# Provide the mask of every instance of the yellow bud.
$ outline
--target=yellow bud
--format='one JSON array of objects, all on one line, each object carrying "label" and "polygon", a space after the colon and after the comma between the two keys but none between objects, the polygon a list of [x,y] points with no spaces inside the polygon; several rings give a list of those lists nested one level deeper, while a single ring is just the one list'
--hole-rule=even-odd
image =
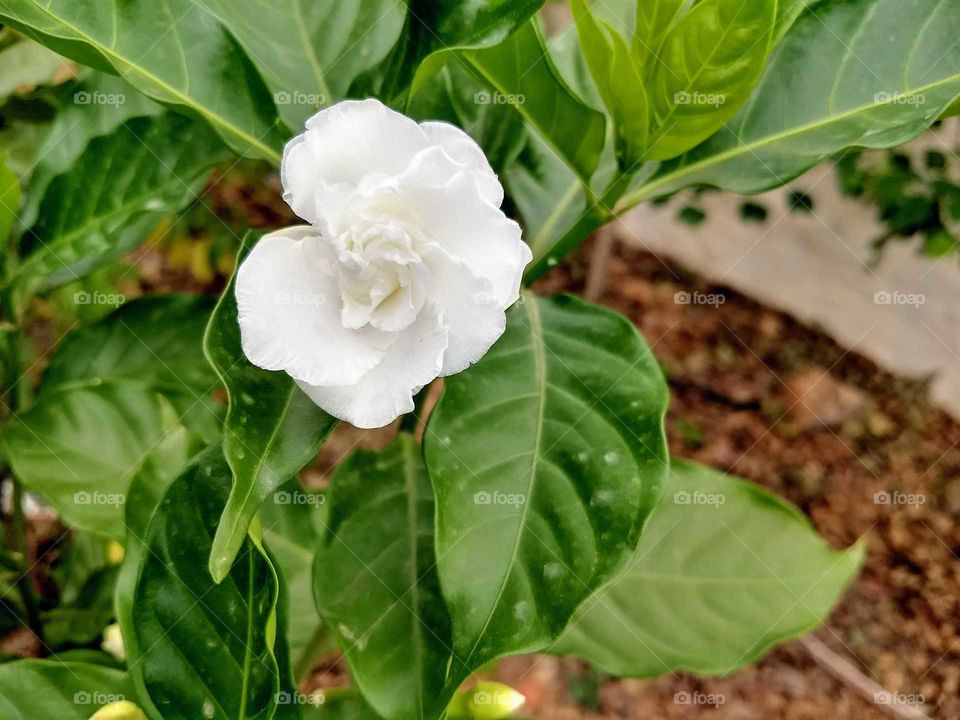
[{"label": "yellow bud", "polygon": [[131,702],[125,700],[110,703],[104,706],[91,716],[89,720],[147,720],[146,716],[140,708]]},{"label": "yellow bud", "polygon": [[106,627],[103,633],[103,639],[101,645],[102,649],[120,661],[126,660],[125,649],[121,629],[119,625],[115,623]]},{"label": "yellow bud", "polygon": [[471,718],[475,720],[502,720],[509,717],[525,703],[526,698],[520,693],[507,685],[501,683],[488,681],[480,681],[467,694],[466,708]]},{"label": "yellow bud", "polygon": [[106,554],[108,563],[113,564],[119,564],[123,561],[125,554],[125,549],[119,542],[112,540],[107,544]]}]

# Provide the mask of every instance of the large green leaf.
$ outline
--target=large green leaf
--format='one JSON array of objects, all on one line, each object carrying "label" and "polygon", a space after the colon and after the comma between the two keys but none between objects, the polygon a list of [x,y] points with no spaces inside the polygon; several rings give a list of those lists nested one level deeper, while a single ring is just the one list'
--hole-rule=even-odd
[{"label": "large green leaf", "polygon": [[761,657],[774,645],[808,632],[822,623],[862,563],[865,548],[861,543],[845,551],[832,550],[816,534],[806,517],[797,509],[755,485],[691,463],[674,461],[665,497],[655,511],[631,565],[615,582],[588,602],[551,652],[578,655],[614,675],[639,677],[683,670],[704,674],[726,674]]},{"label": "large green leaf", "polygon": [[[220,423],[209,398],[218,381],[203,358],[201,339],[210,308],[208,299],[183,295],[149,297],[128,303],[102,320],[74,333],[59,347],[44,374],[35,405],[4,428],[2,441],[17,476],[30,488],[46,496],[69,522],[90,531],[124,539],[123,506],[128,485],[164,437],[184,424],[200,436],[207,436]],[[166,471],[174,474],[185,457],[166,464]]]},{"label": "large green leaf", "polygon": [[120,0],[103,0],[93,3],[78,3],[73,0],[0,0],[0,19],[57,52],[89,66],[120,75],[145,94],[159,102],[185,110],[208,121],[237,152],[262,157],[279,164],[279,150],[284,138],[268,88],[232,35],[211,13],[193,0],[166,0],[161,3],[133,3]]},{"label": "large green leaf", "polygon": [[327,517],[326,495],[320,493],[303,490],[297,480],[292,480],[283,486],[261,505],[259,514],[264,541],[284,581],[284,597],[288,622],[287,641],[291,656],[291,664],[295,678],[302,679],[312,671],[314,662],[319,654],[329,649],[327,631],[321,620],[314,601],[312,577],[315,551],[320,542]]},{"label": "large green leaf", "polygon": [[663,428],[668,392],[656,360],[634,327],[624,317],[567,295],[546,300],[528,294],[508,314],[506,333],[482,360],[468,370],[447,379],[444,394],[430,418],[425,440],[425,454],[437,501],[437,551],[440,580],[452,619],[455,656],[473,668],[503,654],[541,650],[560,634],[578,605],[610,578],[632,556],[645,521],[660,494],[668,463]]},{"label": "large green leaf", "polygon": [[205,125],[169,112],[156,117],[137,118],[123,124],[113,134],[93,139],[71,169],[51,181],[40,204],[37,220],[23,240],[28,253],[16,272],[14,281],[23,287],[43,291],[76,279],[139,245],[162,215],[179,210],[195,197],[205,175],[212,165],[229,156],[229,152]]},{"label": "large green leaf", "polygon": [[229,582],[213,583],[206,565],[215,529],[230,488],[231,473],[218,443],[202,453],[165,487],[139,479],[133,489],[128,523],[131,533],[117,592],[117,607],[132,676],[149,697],[154,718],[172,719],[265,720],[275,713],[279,693],[288,687],[288,678],[282,677],[276,656],[278,579],[268,557],[256,541],[247,539],[228,575]]},{"label": "large green leaf", "polygon": [[[233,277],[215,308],[204,339],[205,354],[228,390],[229,405],[223,429],[223,448],[233,473],[234,483],[213,543],[209,564],[211,573],[218,581],[224,578],[245,538],[249,526],[263,500],[293,476],[313,458],[338,421],[314,404],[286,373],[265,371],[251,364],[242,352]],[[241,255],[248,250],[255,238],[248,234]]]},{"label": "large green leaf", "polygon": [[645,74],[651,76],[660,60],[664,39],[692,0],[648,0],[642,3],[617,3],[617,5],[631,4],[635,6],[635,22],[628,26],[634,29],[633,45]]},{"label": "large green leaf", "polygon": [[317,552],[314,578],[316,601],[325,620],[335,629],[354,679],[373,708],[387,720],[414,720],[439,717],[450,698],[442,693],[450,662],[456,675],[471,669],[459,667],[458,659],[451,659],[449,617],[439,592],[433,543],[433,496],[418,446],[409,435],[403,434],[381,452],[358,450],[336,469],[330,492],[331,503],[327,531]]},{"label": "large green leaf", "polygon": [[350,84],[359,74],[372,68],[386,56],[397,41],[405,20],[406,6],[402,0],[284,0],[278,3],[271,0],[202,0],[202,4],[213,12],[236,37],[272,89],[279,112],[290,127],[297,128],[322,104],[328,105],[345,97]]},{"label": "large green leaf", "polygon": [[47,498],[67,522],[83,529],[120,540],[124,538],[123,511],[128,487],[133,477],[166,435],[178,427],[173,409],[165,399],[143,384],[125,380],[100,384],[81,384],[47,392],[29,411],[11,421],[2,430],[2,447],[15,475],[25,486]]},{"label": "large green leaf", "polygon": [[650,74],[651,132],[648,159],[656,160],[675,157],[695,146],[721,128],[745,102],[762,71],[770,48],[776,16],[777,0],[701,0],[667,32]]},{"label": "large green leaf", "polygon": [[487,93],[480,101],[512,103],[524,119],[578,175],[587,184],[596,168],[604,145],[605,121],[603,114],[593,109],[576,96],[567,85],[553,63],[536,20],[531,20],[504,41],[490,48],[463,50],[458,53],[458,58],[467,63],[493,90],[494,94]]},{"label": "large green leaf", "polygon": [[122,700],[137,702],[135,691],[127,673],[121,670],[104,667],[86,662],[30,659],[0,663],[0,715],[6,720],[33,720],[52,718],[59,720],[86,720],[103,705]]},{"label": "large green leaf", "polygon": [[838,2],[822,1],[807,8],[775,49],[764,74],[746,105],[719,133],[685,155],[664,165],[652,180],[623,198],[624,208],[650,198],[669,194],[687,185],[703,183],[742,193],[755,193],[782,185],[823,159],[849,146],[890,147],[906,142],[928,128],[960,93],[960,49],[953,29],[960,26],[960,5],[938,0],[917,0],[909,4],[896,0],[849,0]]},{"label": "large green leaf", "polygon": [[610,25],[594,17],[584,0],[571,0],[570,4],[583,52],[598,91],[614,121],[618,160],[624,169],[629,170],[642,161],[648,140],[649,112],[644,82],[639,65],[632,50],[622,36]]}]

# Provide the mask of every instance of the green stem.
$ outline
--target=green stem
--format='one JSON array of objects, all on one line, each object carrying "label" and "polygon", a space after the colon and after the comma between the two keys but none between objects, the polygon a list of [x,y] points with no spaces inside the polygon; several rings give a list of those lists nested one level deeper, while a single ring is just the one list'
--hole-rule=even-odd
[{"label": "green stem", "polygon": [[614,217],[614,206],[627,189],[634,175],[634,171],[616,173],[597,201],[593,203],[588,202],[588,208],[572,226],[540,257],[535,259],[524,274],[523,284],[528,287],[586,239],[589,235]]},{"label": "green stem", "polygon": [[23,493],[22,486],[15,478],[11,478],[13,486],[12,501],[12,532],[15,549],[22,558],[23,566],[23,572],[18,575],[17,584],[27,617],[28,626],[40,642],[43,643],[43,629],[39,609],[39,601],[31,582],[30,571],[29,551],[26,520],[23,509]]}]

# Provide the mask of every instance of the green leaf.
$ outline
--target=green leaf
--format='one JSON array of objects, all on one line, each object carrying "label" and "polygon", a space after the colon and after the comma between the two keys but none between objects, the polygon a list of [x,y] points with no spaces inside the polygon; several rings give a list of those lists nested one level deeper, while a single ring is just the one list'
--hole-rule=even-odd
[{"label": "green leaf", "polygon": [[[126,381],[118,381],[102,384],[81,384],[47,392],[31,409],[8,424],[2,434],[2,447],[15,475],[25,486],[47,498],[68,524],[119,540],[124,538],[123,508],[129,483],[155,447],[177,427],[172,407],[160,396],[142,384]],[[176,471],[177,462],[167,470]]]},{"label": "green leaf", "polygon": [[284,581],[285,589],[284,597],[288,622],[287,642],[290,651],[294,676],[299,681],[313,670],[315,660],[323,651],[332,649],[328,644],[326,626],[322,623],[314,602],[312,576],[315,551],[320,542],[327,517],[326,495],[317,492],[303,490],[297,480],[292,480],[283,486],[261,505],[259,514],[264,541]]},{"label": "green leaf", "polygon": [[274,100],[283,119],[291,128],[300,128],[319,105],[329,105],[345,97],[350,84],[356,77],[382,61],[397,41],[405,19],[405,3],[395,0],[285,0],[279,4],[270,0],[202,0],[202,4],[221,20],[237,39],[274,92]]},{"label": "green leaf", "polygon": [[0,50],[0,101],[23,87],[31,88],[49,82],[58,68],[64,63],[64,59],[41,45],[22,38]]},{"label": "green leaf", "polygon": [[44,139],[37,151],[26,189],[26,198],[19,218],[22,225],[28,227],[35,222],[40,203],[49,185],[56,177],[69,171],[78,160],[93,138],[112,134],[121,128],[121,124],[136,117],[156,116],[163,112],[163,108],[138,92],[122,78],[86,69],[80,82],[61,87],[62,102]]},{"label": "green leaf", "polygon": [[336,632],[353,677],[368,703],[387,720],[410,720],[439,717],[449,698],[442,693],[450,661],[456,674],[471,669],[457,667],[457,658],[451,659],[449,618],[439,591],[433,543],[433,496],[417,444],[409,435],[402,434],[383,451],[355,451],[335,472],[330,491],[330,513],[325,537],[317,552],[314,577],[316,602],[324,618]]},{"label": "green leaf", "polygon": [[865,548],[862,543],[842,552],[831,549],[819,538],[803,513],[759,487],[694,463],[674,461],[665,496],[655,511],[632,563],[616,581],[588,602],[551,652],[579,655],[606,672],[620,676],[642,677],[683,670],[703,674],[727,674],[760,658],[774,645],[808,632],[822,624],[863,562]]},{"label": "green leaf", "polygon": [[[276,712],[278,693],[287,688],[288,679],[281,677],[276,654],[278,578],[268,557],[256,541],[247,539],[228,576],[229,582],[214,584],[206,566],[214,532],[229,491],[231,474],[218,443],[204,451],[164,488],[141,477],[131,491],[128,550],[118,584],[117,605],[131,674],[153,704],[151,715],[157,718],[204,718],[220,720],[266,720]],[[158,505],[149,502],[159,496]]]},{"label": "green leaf", "polygon": [[0,156],[0,249],[4,249],[10,236],[20,205],[20,183],[13,171],[9,169]]},{"label": "green leaf", "polygon": [[[223,448],[234,475],[234,484],[217,531],[209,561],[211,574],[219,581],[224,578],[244,540],[248,528],[262,501],[293,476],[313,458],[338,422],[309,399],[286,373],[261,370],[247,360],[242,350],[234,287],[236,279],[235,275],[214,309],[204,340],[204,351],[229,392],[229,405],[223,429]],[[249,234],[241,251],[241,259],[255,239]]]},{"label": "green leaf", "polygon": [[217,162],[230,156],[229,152],[206,126],[172,113],[165,113],[157,117],[132,119],[110,135],[94,139],[71,169],[51,181],[40,204],[37,220],[24,239],[28,252],[12,280],[28,291],[45,291],[74,280],[129,251],[144,241],[149,231],[163,215],[177,211],[196,197],[206,173]]},{"label": "green leaf", "polygon": [[0,664],[0,715],[6,720],[37,720],[41,718],[56,718],[60,720],[86,720],[103,705],[124,699],[136,702],[135,690],[126,672],[85,662],[30,659]]},{"label": "green leaf", "polygon": [[[47,497],[70,524],[120,540],[124,538],[123,509],[127,489],[132,479],[169,433],[176,432],[182,422],[200,435],[216,419],[207,403],[218,381],[202,356],[201,338],[210,307],[208,299],[183,295],[147,297],[127,304],[104,319],[71,335],[58,349],[43,376],[36,404],[4,429],[2,441],[15,472],[25,485]],[[187,448],[164,464],[171,477],[186,458]]]},{"label": "green leaf", "polygon": [[774,51],[763,76],[749,100],[727,127],[687,154],[663,166],[651,180],[626,196],[620,204],[624,209],[646,199],[667,195],[690,184],[706,184],[741,193],[757,193],[785,184],[821,160],[851,146],[882,148],[903,144],[929,127],[960,93],[960,48],[951,29],[960,25],[960,5],[932,0],[905,4],[896,0],[850,0],[841,3],[821,2],[811,6],[798,19]]},{"label": "green leaf", "polygon": [[194,396],[209,394],[218,385],[218,378],[202,355],[202,342],[213,304],[209,298],[183,294],[145,296],[125,304],[102,320],[71,334],[60,346],[43,375],[40,391],[86,380],[92,384],[123,380],[142,383],[168,396],[184,392]]},{"label": "green leaf", "polygon": [[162,3],[127,3],[115,0],[78,4],[69,0],[0,0],[0,19],[58,53],[91,67],[123,76],[140,91],[162,104],[178,108],[205,119],[239,154],[260,156],[278,165],[283,136],[269,90],[232,35],[212,14],[192,0],[167,0]]},{"label": "green leaf", "polygon": [[536,20],[531,20],[500,44],[484,49],[459,51],[458,56],[494,90],[495,94],[487,94],[487,101],[512,103],[524,119],[587,184],[596,168],[604,145],[605,117],[579,99],[567,85],[556,68],[545,46],[543,37]]},{"label": "green leaf", "polygon": [[649,159],[655,160],[675,157],[695,146],[721,128],[745,102],[762,72],[770,48],[777,4],[776,0],[702,0],[677,22],[666,35],[650,78],[651,127]]},{"label": "green leaf", "polygon": [[504,654],[541,650],[560,634],[578,605],[609,579],[632,556],[645,521],[654,506],[668,470],[663,424],[668,392],[656,360],[632,324],[619,315],[567,295],[547,300],[528,294],[508,314],[507,331],[482,360],[468,370],[446,379],[444,394],[430,418],[425,440],[425,454],[437,501],[437,551],[440,580],[452,619],[455,656],[473,668]]},{"label": "green leaf", "polygon": [[[691,0],[647,0],[636,7],[636,17],[633,44],[642,68],[648,76],[652,75],[657,66],[661,61],[664,40],[668,33],[690,5]],[[760,0],[761,3],[769,0]]]},{"label": "green leaf", "polygon": [[570,5],[585,58],[597,88],[614,121],[617,147],[617,155],[621,168],[628,171],[642,161],[647,142],[649,112],[643,78],[634,56],[624,39],[608,24],[594,18],[584,0],[570,0]]}]

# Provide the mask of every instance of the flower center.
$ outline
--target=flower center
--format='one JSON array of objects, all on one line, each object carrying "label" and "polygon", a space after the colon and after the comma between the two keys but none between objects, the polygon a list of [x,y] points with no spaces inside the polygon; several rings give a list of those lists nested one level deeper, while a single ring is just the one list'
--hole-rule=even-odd
[{"label": "flower center", "polygon": [[367,221],[360,219],[332,240],[336,256],[335,273],[342,289],[341,323],[348,329],[358,329],[368,325],[383,331],[399,331],[413,324],[425,301],[425,284],[427,269],[414,244],[415,230],[403,222],[392,218]]}]

